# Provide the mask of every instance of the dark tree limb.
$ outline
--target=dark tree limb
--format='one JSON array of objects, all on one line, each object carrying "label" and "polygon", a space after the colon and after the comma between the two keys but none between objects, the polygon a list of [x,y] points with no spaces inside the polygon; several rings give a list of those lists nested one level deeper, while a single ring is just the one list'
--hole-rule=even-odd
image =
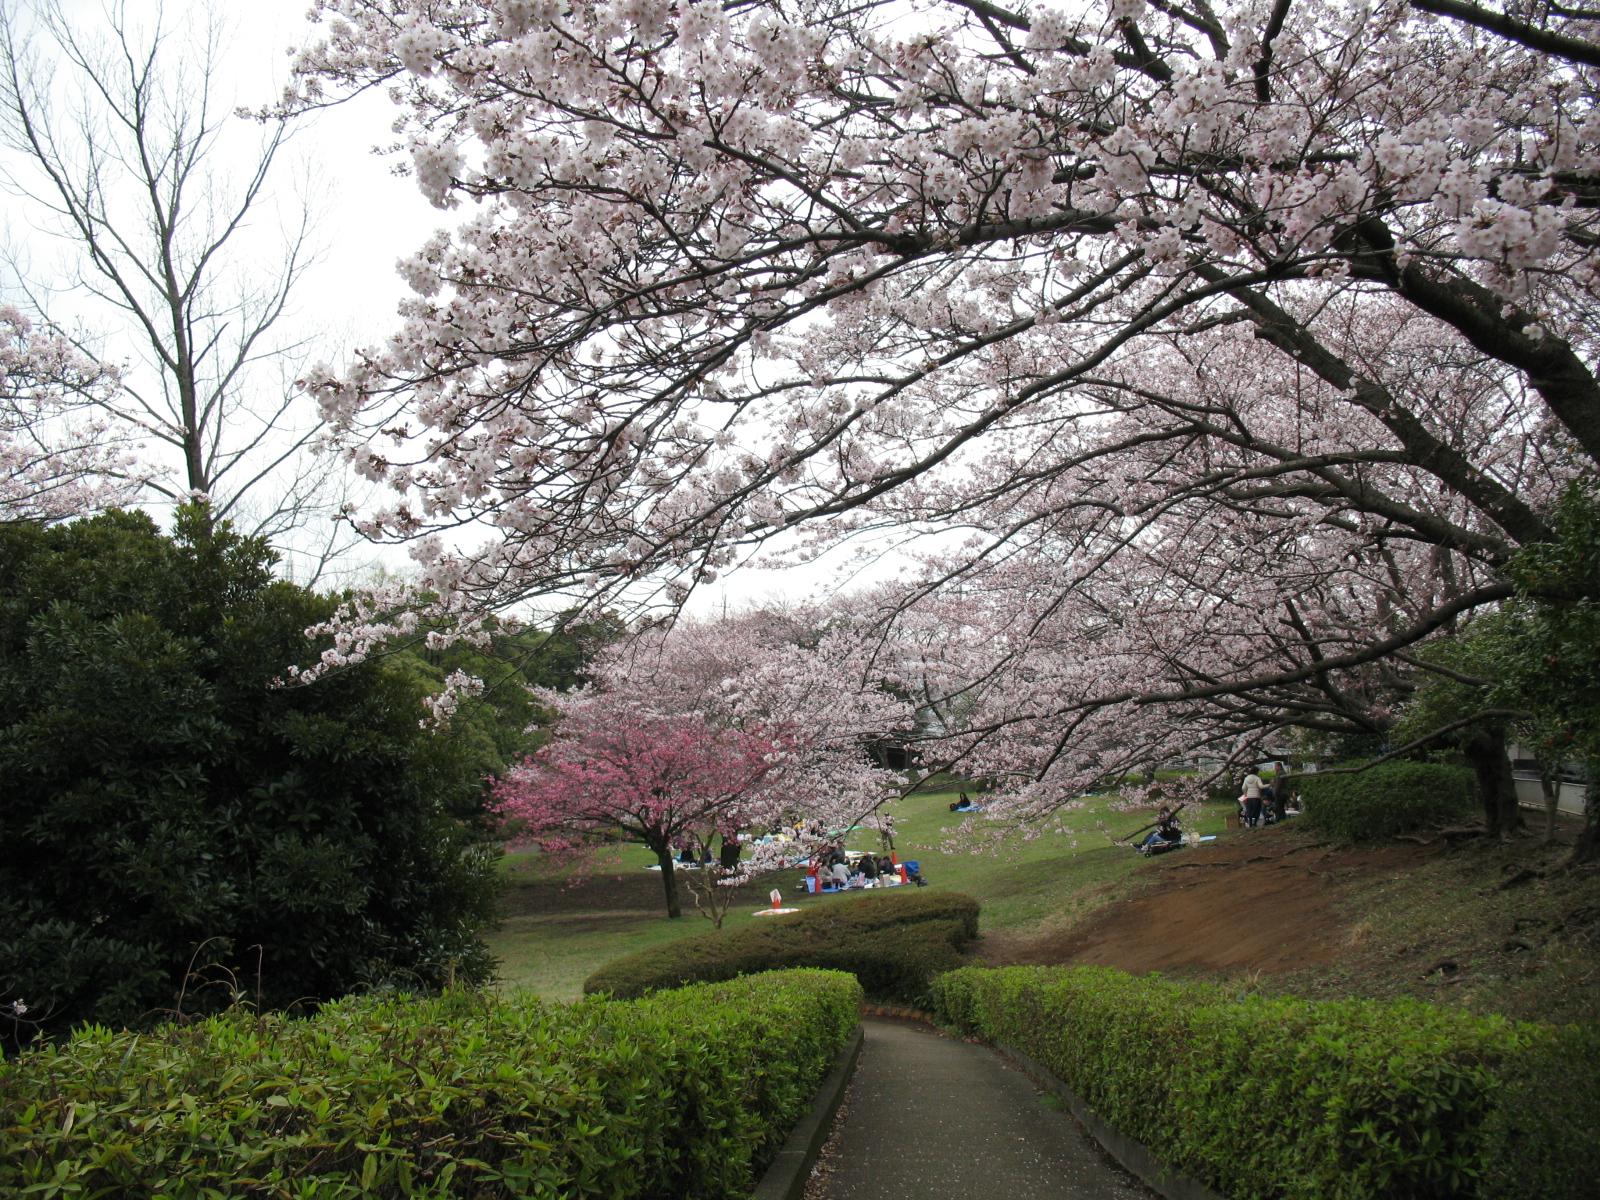
[{"label": "dark tree limb", "polygon": [[1600,44],[1543,29],[1505,14],[1462,0],[1410,0],[1412,7],[1439,16],[1450,18],[1496,34],[1531,49],[1587,66],[1600,66]]},{"label": "dark tree limb", "polygon": [[1258,100],[1265,105],[1271,101],[1270,72],[1273,56],[1273,43],[1285,24],[1290,6],[1290,0],[1276,0],[1261,39],[1261,54],[1254,66],[1255,91]]}]

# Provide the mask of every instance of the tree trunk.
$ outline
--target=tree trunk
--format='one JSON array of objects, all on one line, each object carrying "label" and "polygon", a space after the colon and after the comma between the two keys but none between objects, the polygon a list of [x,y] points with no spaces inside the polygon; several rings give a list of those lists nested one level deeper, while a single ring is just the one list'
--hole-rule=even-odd
[{"label": "tree trunk", "polygon": [[1552,768],[1548,766],[1541,760],[1539,764],[1541,791],[1545,807],[1546,822],[1543,841],[1547,844],[1553,841],[1556,833],[1559,805],[1560,783]]},{"label": "tree trunk", "polygon": [[1596,782],[1600,775],[1600,760],[1589,759],[1586,764],[1583,814],[1584,826],[1565,865],[1588,863],[1600,860],[1600,805],[1596,796]]},{"label": "tree trunk", "polygon": [[1498,777],[1497,800],[1500,810],[1500,825],[1502,834],[1522,832],[1526,826],[1516,792],[1516,786],[1507,749],[1507,739],[1503,731],[1497,739],[1498,753],[1497,773]]},{"label": "tree trunk", "polygon": [[1521,830],[1523,824],[1515,793],[1515,786],[1506,749],[1504,728],[1478,725],[1465,740],[1463,748],[1468,762],[1475,774],[1488,832],[1493,836],[1503,836]]},{"label": "tree trunk", "polygon": [[672,848],[669,843],[651,844],[650,848],[656,853],[662,876],[668,917],[673,919],[682,917],[682,912],[675,873],[675,864]]}]

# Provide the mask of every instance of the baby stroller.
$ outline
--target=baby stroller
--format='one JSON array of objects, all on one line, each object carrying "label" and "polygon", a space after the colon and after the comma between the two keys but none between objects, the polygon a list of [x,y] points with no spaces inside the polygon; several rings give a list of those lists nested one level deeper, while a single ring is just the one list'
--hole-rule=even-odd
[{"label": "baby stroller", "polygon": [[[1259,827],[1274,824],[1277,819],[1275,807],[1271,790],[1263,790],[1260,814],[1254,826]],[[1242,795],[1238,799],[1238,819],[1240,828],[1247,828],[1251,827],[1247,813],[1247,798]]]}]

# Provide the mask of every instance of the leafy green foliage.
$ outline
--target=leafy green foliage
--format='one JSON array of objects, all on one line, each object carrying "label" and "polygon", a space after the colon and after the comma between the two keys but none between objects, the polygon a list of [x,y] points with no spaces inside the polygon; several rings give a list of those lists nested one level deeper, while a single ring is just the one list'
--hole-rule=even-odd
[{"label": "leafy green foliage", "polygon": [[[391,654],[390,665],[409,673],[430,693],[439,692],[448,676],[459,671],[483,680],[483,695],[463,703],[452,721],[455,739],[471,766],[471,778],[500,774],[509,764],[540,747],[549,737],[544,728],[551,719],[529,693],[533,686],[565,691],[587,681],[586,665],[601,648],[624,635],[625,625],[609,613],[586,619],[581,612],[571,611],[557,615],[550,628],[528,627],[507,630],[490,617],[484,626],[491,639],[484,649],[457,642],[435,649],[421,642]],[[475,794],[469,817],[482,812]]]},{"label": "leafy green foliage", "polygon": [[264,544],[209,525],[199,508],[187,508],[169,540],[143,514],[117,513],[51,528],[16,523],[0,526],[0,777],[4,782],[0,870],[0,1005],[24,999],[30,1012],[14,1034],[56,1033],[82,1021],[135,1024],[178,1002],[190,1013],[220,1006],[241,990],[267,1006],[329,997],[396,980],[412,988],[486,976],[490,964],[476,931],[491,918],[493,850],[451,815],[481,809],[484,785],[458,739],[418,728],[424,683],[386,664],[366,663],[305,687],[273,687],[285,667],[316,654],[301,631],[330,612],[330,602],[271,576],[272,555]]},{"label": "leafy green foliage", "polygon": [[1152,1148],[1168,1166],[1235,1198],[1312,1197],[1577,1197],[1588,1193],[1587,1159],[1597,1130],[1592,1088],[1577,1104],[1554,1089],[1542,1096],[1565,1140],[1544,1136],[1535,1149],[1538,1177],[1518,1171],[1521,1098],[1554,1082],[1548,1064],[1564,1055],[1570,1073],[1600,1075],[1600,1041],[1587,1031],[1520,1024],[1409,1001],[1307,1001],[1257,996],[1235,998],[1223,987],[1135,977],[1107,968],[964,969],[941,977],[934,986],[935,1011],[963,1032],[1015,1048],[1043,1064],[1114,1128]]},{"label": "leafy green foliage", "polygon": [[662,994],[629,1004],[592,1001],[564,1008],[457,991],[428,1000],[363,998],[333,1004],[308,1021],[235,1012],[142,1035],[87,1028],[69,1041],[0,1065],[0,1193],[45,1195],[424,1197],[744,1197],[800,1115],[857,1022],[861,990],[847,975],[795,972]]},{"label": "leafy green foliage", "polygon": [[[1477,618],[1454,636],[1435,639],[1420,648],[1419,659],[1440,670],[1420,677],[1417,689],[1401,711],[1389,737],[1397,744],[1409,744],[1476,714],[1495,708],[1492,681],[1503,676],[1508,668],[1510,609]],[[1460,731],[1453,736],[1438,739],[1436,744],[1452,745],[1460,742]]]},{"label": "leafy green foliage", "polygon": [[1600,503],[1593,486],[1572,485],[1555,511],[1556,541],[1526,546],[1514,559],[1509,570],[1520,596],[1506,620],[1504,668],[1495,681],[1495,698],[1528,709],[1549,745],[1545,748],[1556,758],[1600,760]]},{"label": "leafy green foliage", "polygon": [[969,896],[902,889],[867,893],[740,928],[683,939],[626,956],[602,967],[584,982],[584,991],[628,998],[694,981],[711,981],[794,967],[814,967],[847,971],[856,976],[866,993],[876,999],[921,1003],[936,975],[960,965],[962,948],[976,938],[979,907]]},{"label": "leafy green foliage", "polygon": [[[1573,483],[1553,512],[1554,540],[1522,547],[1507,567],[1517,595],[1495,612],[1476,618],[1454,637],[1436,639],[1423,648],[1422,657],[1441,671],[1424,677],[1400,716],[1393,734],[1402,744],[1479,716],[1478,726],[1496,735],[1506,729],[1553,773],[1567,762],[1600,763],[1600,503],[1592,483]],[[1600,816],[1590,807],[1583,858],[1600,853]],[[1455,730],[1456,743],[1470,749],[1469,731]]]},{"label": "leafy green foliage", "polygon": [[1485,1123],[1484,1173],[1483,1194],[1515,1200],[1521,1197],[1555,1200],[1591,1195],[1594,1184],[1593,1156],[1578,1153],[1579,1147],[1593,1147],[1600,1132],[1600,1026],[1591,1024],[1541,1030],[1531,1035],[1514,1071],[1501,1080],[1502,1089]]},{"label": "leafy green foliage", "polygon": [[1298,777],[1297,786],[1304,802],[1307,821],[1317,830],[1345,840],[1379,840],[1462,817],[1474,811],[1476,793],[1472,773],[1465,768],[1433,763],[1394,761],[1354,774],[1316,773]]}]

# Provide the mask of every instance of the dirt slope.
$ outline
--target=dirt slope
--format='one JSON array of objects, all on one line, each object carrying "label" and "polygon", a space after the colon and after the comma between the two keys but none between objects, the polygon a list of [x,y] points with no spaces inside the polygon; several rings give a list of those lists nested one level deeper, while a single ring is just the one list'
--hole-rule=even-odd
[{"label": "dirt slope", "polygon": [[994,965],[1084,963],[1114,966],[1134,972],[1210,971],[1280,973],[1337,961],[1349,935],[1333,904],[1344,882],[1408,870],[1431,852],[1421,846],[1405,844],[1368,848],[1332,848],[1285,836],[1272,829],[1229,834],[1222,842],[1161,856],[1148,866],[1148,886],[1131,898],[1109,906],[1069,930],[1028,939],[997,937],[984,947],[983,958]]}]

